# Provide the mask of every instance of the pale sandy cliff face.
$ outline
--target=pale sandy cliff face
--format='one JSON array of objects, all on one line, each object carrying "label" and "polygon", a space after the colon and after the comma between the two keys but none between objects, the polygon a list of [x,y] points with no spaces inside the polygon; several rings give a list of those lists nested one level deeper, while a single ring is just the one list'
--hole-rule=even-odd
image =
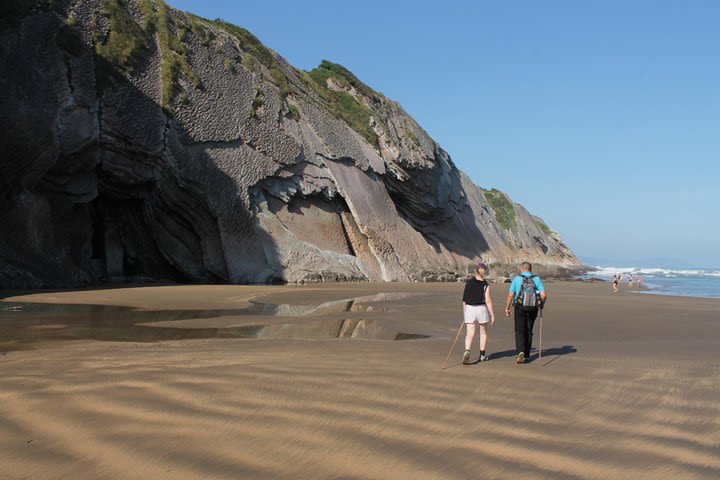
[{"label": "pale sandy cliff face", "polygon": [[[53,1],[52,6],[27,10],[0,22],[0,225],[0,285],[20,287],[67,286],[114,280],[148,279],[211,282],[452,279],[466,274],[472,262],[508,263],[526,260],[547,264],[575,266],[580,263],[556,233],[498,191],[483,191],[455,167],[449,155],[395,102],[370,89],[340,66],[328,63],[309,73],[297,70],[242,30],[170,9],[161,2],[147,1]],[[111,47],[120,45],[126,55],[118,55]]]}]

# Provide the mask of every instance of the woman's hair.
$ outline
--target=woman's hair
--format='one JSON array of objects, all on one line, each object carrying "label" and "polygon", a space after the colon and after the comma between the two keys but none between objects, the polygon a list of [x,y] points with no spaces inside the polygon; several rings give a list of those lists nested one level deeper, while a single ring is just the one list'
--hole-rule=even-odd
[{"label": "woman's hair", "polygon": [[483,267],[480,267],[476,268],[476,274],[480,276],[484,279],[486,273],[486,269]]}]

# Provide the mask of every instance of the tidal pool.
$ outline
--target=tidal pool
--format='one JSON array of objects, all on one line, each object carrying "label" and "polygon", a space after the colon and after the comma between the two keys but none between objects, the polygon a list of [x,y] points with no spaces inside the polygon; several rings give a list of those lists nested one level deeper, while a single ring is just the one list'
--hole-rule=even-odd
[{"label": "tidal pool", "polygon": [[[28,303],[0,303],[0,351],[16,350],[49,346],[61,341],[85,339],[122,342],[154,342],[158,341],[217,338],[233,338],[256,339],[283,338],[310,339],[343,338],[402,340],[427,338],[427,335],[396,331],[373,319],[361,318],[303,318],[315,316],[334,317],[347,312],[383,312],[394,311],[385,303],[409,297],[407,293],[375,295],[322,303],[318,305],[299,305],[252,302],[244,308],[207,310],[141,310],[125,307],[97,305],[79,305]],[[254,316],[259,318],[247,321],[237,320],[241,324],[222,327],[202,325],[202,319]],[[261,321],[265,317],[294,317],[293,322]],[[182,326],[183,321],[194,320],[190,326]]]}]

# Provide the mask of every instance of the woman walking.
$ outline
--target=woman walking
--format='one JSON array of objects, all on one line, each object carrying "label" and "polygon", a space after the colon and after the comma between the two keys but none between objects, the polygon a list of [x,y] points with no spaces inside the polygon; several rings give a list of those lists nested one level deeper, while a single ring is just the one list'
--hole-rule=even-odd
[{"label": "woman walking", "polygon": [[486,361],[488,358],[486,354],[487,334],[487,324],[495,325],[495,318],[488,283],[485,279],[485,275],[488,269],[484,263],[478,263],[476,266],[475,277],[471,279],[466,283],[463,296],[463,308],[464,320],[466,328],[465,349],[463,356],[463,365],[470,365],[470,350],[477,328],[480,328],[480,354],[478,362]]}]

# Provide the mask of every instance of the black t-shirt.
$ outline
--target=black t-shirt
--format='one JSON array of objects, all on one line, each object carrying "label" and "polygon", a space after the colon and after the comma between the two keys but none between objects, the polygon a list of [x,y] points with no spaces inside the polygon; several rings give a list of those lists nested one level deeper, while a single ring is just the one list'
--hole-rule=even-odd
[{"label": "black t-shirt", "polygon": [[466,282],[462,301],[469,305],[478,305],[485,304],[485,290],[488,285],[488,282],[484,280],[477,280],[475,277]]}]

